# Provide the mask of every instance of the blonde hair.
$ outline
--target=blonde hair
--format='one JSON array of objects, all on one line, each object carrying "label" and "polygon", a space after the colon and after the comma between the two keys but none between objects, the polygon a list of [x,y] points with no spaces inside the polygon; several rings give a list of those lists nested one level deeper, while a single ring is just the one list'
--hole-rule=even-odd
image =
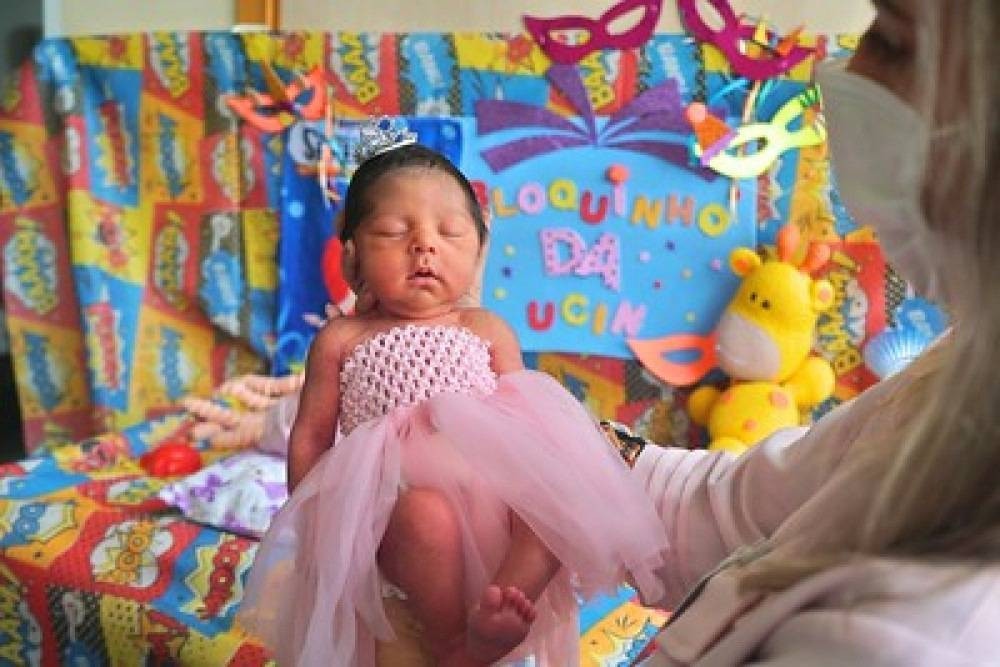
[{"label": "blonde hair", "polygon": [[775,552],[748,567],[741,578],[744,589],[781,590],[821,570],[859,557],[880,556],[908,559],[983,562],[1000,562],[1000,300],[994,290],[1000,289],[1000,59],[1000,4],[993,0],[915,0],[914,16],[918,26],[917,78],[914,83],[920,107],[935,126],[958,124],[945,141],[933,139],[923,206],[931,228],[943,237],[940,274],[954,326],[949,338],[905,372],[913,377],[891,399],[906,417],[900,432],[883,434],[877,441],[858,445],[869,449],[838,473],[854,481],[866,519],[858,521],[859,506],[832,508],[827,520],[807,527],[795,557]]}]

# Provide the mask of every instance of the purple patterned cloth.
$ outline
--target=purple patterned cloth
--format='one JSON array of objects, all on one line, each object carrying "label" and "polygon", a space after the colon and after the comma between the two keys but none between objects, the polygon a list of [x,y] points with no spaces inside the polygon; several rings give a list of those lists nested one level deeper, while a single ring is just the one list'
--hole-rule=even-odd
[{"label": "purple patterned cloth", "polygon": [[249,450],[223,459],[163,488],[159,493],[161,499],[180,510],[188,519],[239,534],[260,537],[266,530],[273,516],[287,499],[286,463],[284,458]]}]

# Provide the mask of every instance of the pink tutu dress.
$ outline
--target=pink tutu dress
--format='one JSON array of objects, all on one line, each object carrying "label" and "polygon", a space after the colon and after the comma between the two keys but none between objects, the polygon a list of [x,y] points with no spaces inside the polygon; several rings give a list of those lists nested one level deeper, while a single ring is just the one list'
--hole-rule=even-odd
[{"label": "pink tutu dress", "polygon": [[466,603],[475,604],[505,556],[509,541],[509,510],[520,516],[565,566],[539,599],[537,621],[512,658],[534,655],[541,666],[562,667],[579,664],[577,596],[616,588],[628,571],[649,599],[658,599],[659,581],[653,571],[662,564],[667,544],[653,505],[604,439],[596,424],[571,394],[545,374],[524,370],[497,377],[491,369],[488,343],[462,327],[406,325],[376,335],[352,350],[341,371],[341,430],[345,435],[318,461],[274,519],[257,552],[240,613],[242,625],[265,641],[280,665],[374,665],[375,640],[391,641],[394,637],[383,606],[384,582],[377,566],[376,553],[401,488],[434,487],[451,500],[464,534]]}]

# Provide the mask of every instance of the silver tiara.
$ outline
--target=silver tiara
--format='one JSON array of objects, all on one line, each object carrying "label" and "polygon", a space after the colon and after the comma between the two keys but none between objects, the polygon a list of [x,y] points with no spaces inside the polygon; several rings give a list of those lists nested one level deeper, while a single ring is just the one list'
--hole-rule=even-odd
[{"label": "silver tiara", "polygon": [[393,118],[383,116],[377,119],[372,119],[361,126],[359,140],[355,150],[355,157],[358,165],[371,158],[396,148],[415,143],[417,139],[417,134],[409,130],[404,119],[397,117]]}]

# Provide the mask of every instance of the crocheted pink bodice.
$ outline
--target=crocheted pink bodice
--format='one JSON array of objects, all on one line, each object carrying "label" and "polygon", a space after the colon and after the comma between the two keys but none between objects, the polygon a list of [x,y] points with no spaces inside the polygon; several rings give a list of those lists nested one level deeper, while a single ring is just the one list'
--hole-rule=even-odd
[{"label": "crocheted pink bodice", "polygon": [[341,404],[340,429],[345,435],[364,422],[384,415],[396,407],[411,405],[443,393],[457,393],[483,396],[492,393],[496,387],[496,376],[490,366],[489,344],[465,328],[442,325],[405,325],[377,334],[359,345],[348,355],[341,370]]}]

